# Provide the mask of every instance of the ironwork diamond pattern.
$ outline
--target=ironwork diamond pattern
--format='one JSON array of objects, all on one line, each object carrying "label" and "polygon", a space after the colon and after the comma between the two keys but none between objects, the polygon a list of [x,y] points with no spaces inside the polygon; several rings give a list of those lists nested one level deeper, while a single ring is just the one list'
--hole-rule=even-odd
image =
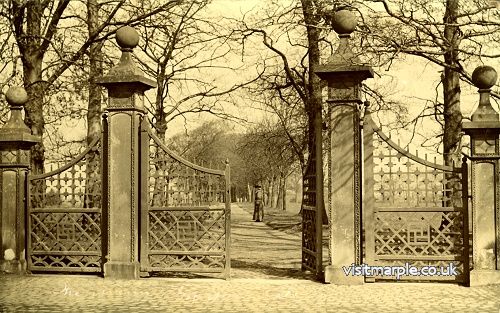
[{"label": "ironwork diamond pattern", "polygon": [[101,272],[101,168],[100,159],[100,143],[96,140],[84,154],[58,169],[54,169],[57,164],[48,164],[46,171],[52,171],[50,175],[34,176],[29,179],[30,196],[28,222],[29,231],[28,264],[29,269],[33,271],[41,270],[87,272]]},{"label": "ironwork diamond pattern", "polygon": [[165,211],[150,211],[149,244],[150,250],[177,251],[223,251],[225,242],[224,222],[224,211],[191,211],[187,210],[183,211]]},{"label": "ironwork diamond pattern", "polygon": [[380,265],[404,265],[407,261],[418,267],[426,265],[446,266],[452,261],[464,274],[464,261],[468,253],[465,248],[469,244],[464,242],[464,213],[462,207],[461,173],[456,170],[445,171],[442,166],[433,166],[437,161],[429,162],[426,155],[423,159],[407,153],[403,153],[394,148],[394,143],[376,131],[373,137],[373,169],[375,210],[374,215],[375,222],[373,230],[374,242],[374,257]]},{"label": "ironwork diamond pattern", "polygon": [[[421,212],[376,212],[375,234],[376,242],[376,255],[412,255],[416,256],[429,255],[452,255],[461,252],[462,244],[460,229],[463,222],[460,212],[437,212],[433,213]],[[425,245],[421,242],[417,244],[413,243],[410,239],[409,230],[415,223],[416,218],[420,219],[423,226],[429,230],[429,240]]]},{"label": "ironwork diamond pattern", "polygon": [[32,239],[31,247],[35,251],[99,251],[100,247],[101,229],[100,230],[101,217],[101,213],[42,213],[38,212],[31,214],[32,225],[30,234]]},{"label": "ironwork diamond pattern", "polygon": [[150,133],[149,162],[148,190],[147,225],[147,233],[142,233],[147,239],[147,250],[145,254],[147,262],[143,269],[150,271],[216,271],[221,272],[226,270],[227,262],[226,258],[228,246],[226,240],[228,229],[225,201],[226,187],[226,179],[224,175],[207,172],[195,166],[191,167],[177,160],[154,139],[154,135]]}]

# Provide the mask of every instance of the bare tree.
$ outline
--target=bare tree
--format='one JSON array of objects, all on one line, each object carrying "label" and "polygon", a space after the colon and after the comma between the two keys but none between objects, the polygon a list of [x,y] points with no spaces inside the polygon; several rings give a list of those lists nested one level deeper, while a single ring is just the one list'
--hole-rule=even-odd
[{"label": "bare tree", "polygon": [[[106,39],[114,33],[118,26],[125,24],[117,19],[117,17],[126,15],[118,12],[125,7],[125,1],[106,2],[106,14],[98,24],[92,14],[95,16],[97,1],[89,4],[92,21],[89,31],[93,31],[89,37],[79,41],[75,39],[81,38],[83,24],[80,22],[88,20],[80,15],[82,5],[80,1],[62,0],[58,1],[36,0],[30,1],[8,0],[7,10],[3,10],[1,17],[9,22],[12,30],[23,67],[23,82],[29,96],[29,100],[26,107],[26,122],[35,135],[44,135],[45,125],[44,108],[49,90],[60,77],[71,67],[81,60],[92,44]],[[43,173],[44,151],[44,145],[42,141],[32,149],[32,168],[34,173]],[[155,14],[177,4],[181,1],[173,0],[166,2],[143,15],[128,18],[125,22],[130,23]]]},{"label": "bare tree", "polygon": [[[271,84],[267,81],[268,88],[263,90],[276,94],[283,101],[289,101],[295,97],[303,106],[306,117],[306,126],[304,136],[307,140],[307,157],[300,161],[304,165],[303,179],[311,179],[315,180],[316,199],[323,199],[323,160],[322,155],[323,137],[322,130],[323,126],[322,117],[322,85],[319,77],[314,74],[315,69],[320,65],[322,45],[330,28],[326,24],[328,17],[325,13],[326,1],[318,0],[301,0],[299,5],[295,2],[282,6],[278,3],[272,2],[262,11],[258,13],[257,22],[251,23],[243,20],[240,26],[245,39],[260,36],[263,44],[276,57],[266,63],[279,64],[282,75],[276,75],[282,79],[276,79]],[[292,136],[288,136],[296,150],[300,152],[300,144]],[[324,205],[322,201],[318,205],[324,210]],[[288,49],[282,48],[285,42]]]},{"label": "bare tree", "polygon": [[389,65],[402,54],[420,57],[442,68],[440,83],[442,98],[431,102],[431,114],[423,113],[420,118],[431,116],[441,124],[444,162],[449,165],[460,162],[460,144],[462,115],[460,109],[461,81],[472,82],[467,68],[470,63],[498,57],[497,53],[499,40],[500,18],[498,11],[492,7],[490,1],[470,1],[448,0],[438,1],[416,0],[407,1],[393,0],[372,0],[361,2],[352,2],[362,11],[364,18],[364,24],[361,28],[361,32],[364,36],[364,47],[367,51],[378,55]]},{"label": "bare tree", "polygon": [[[241,87],[250,83],[258,77],[258,73],[253,77],[246,77],[240,80],[243,64],[235,64],[234,60],[236,56],[233,51],[237,49],[237,44],[234,33],[228,20],[221,17],[210,16],[207,11],[211,1],[207,0],[196,0],[182,3],[178,6],[162,12],[157,16],[142,20],[140,24],[142,40],[140,46],[145,58],[137,58],[147,75],[155,77],[158,86],[154,100],[150,104],[150,114],[155,130],[160,137],[164,137],[168,123],[177,118],[193,113],[212,114],[224,119],[241,119],[227,112],[224,107],[228,105],[233,105],[236,101],[232,99],[232,93]],[[232,85],[221,85],[217,76],[230,76],[235,78]],[[154,2],[150,0],[143,3]]]},{"label": "bare tree", "polygon": [[243,160],[247,173],[249,179],[248,183],[253,185],[259,182],[265,182],[264,186],[268,191],[269,206],[275,208],[286,209],[286,181],[289,175],[296,169],[297,157],[295,153],[289,144],[289,138],[280,124],[268,121],[264,121],[263,123],[256,125],[247,132],[240,140],[237,149]]}]

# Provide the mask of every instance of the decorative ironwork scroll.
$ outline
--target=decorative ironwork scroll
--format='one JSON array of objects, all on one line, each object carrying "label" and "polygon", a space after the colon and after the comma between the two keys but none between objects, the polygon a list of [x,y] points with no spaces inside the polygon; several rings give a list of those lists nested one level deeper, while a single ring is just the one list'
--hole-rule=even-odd
[{"label": "decorative ironwork scroll", "polygon": [[85,151],[70,162],[60,168],[44,174],[28,176],[29,183],[28,220],[28,270],[33,271],[90,272],[101,272],[101,176],[100,151],[100,140],[96,139]]},{"label": "decorative ironwork scroll", "polygon": [[227,163],[225,171],[209,169],[190,163],[167,148],[156,135],[152,133],[147,124],[143,121],[141,141],[143,153],[141,163],[142,167],[141,188],[143,195],[141,205],[141,272],[214,272],[223,273],[229,278],[230,264],[229,254],[230,236],[230,206],[229,167]]},{"label": "decorative ironwork scroll", "polygon": [[373,244],[368,246],[373,247],[374,251],[366,251],[373,254],[369,259],[374,260],[377,265],[402,265],[408,262],[417,267],[426,265],[446,266],[451,262],[458,268],[459,276],[432,276],[405,277],[402,279],[431,280],[450,280],[467,283],[469,268],[468,219],[467,204],[467,165],[464,161],[461,168],[438,164],[411,154],[392,141],[375,126],[370,118],[368,127],[372,127],[373,135],[372,147],[373,155],[373,173],[366,173],[373,176],[374,207],[372,215],[368,214],[374,221],[365,225],[371,225],[372,229],[365,229],[367,240],[374,240]]}]

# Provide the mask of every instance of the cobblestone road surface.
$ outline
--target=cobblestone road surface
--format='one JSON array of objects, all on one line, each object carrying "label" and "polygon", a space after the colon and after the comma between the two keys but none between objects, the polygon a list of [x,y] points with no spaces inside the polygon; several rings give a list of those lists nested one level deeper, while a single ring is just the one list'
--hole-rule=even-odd
[{"label": "cobblestone road surface", "polygon": [[265,224],[252,222],[249,213],[233,205],[233,262],[232,279],[227,281],[213,278],[199,278],[195,279],[152,277],[134,281],[112,280],[86,275],[36,275],[24,277],[8,275],[0,276],[0,312],[371,312],[461,312],[500,312],[500,285],[468,288],[450,284],[381,283],[358,286],[340,286],[323,284],[306,279],[300,273],[300,237],[268,228]]}]

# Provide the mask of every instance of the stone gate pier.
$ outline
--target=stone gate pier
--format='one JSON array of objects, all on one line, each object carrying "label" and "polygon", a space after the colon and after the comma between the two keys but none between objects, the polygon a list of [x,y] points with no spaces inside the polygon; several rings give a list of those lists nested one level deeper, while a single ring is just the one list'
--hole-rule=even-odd
[{"label": "stone gate pier", "polygon": [[99,79],[97,83],[108,89],[109,103],[104,114],[104,147],[106,196],[107,201],[104,212],[107,223],[106,240],[104,247],[105,258],[103,269],[105,277],[135,279],[139,278],[139,242],[140,238],[139,227],[140,194],[141,190],[138,183],[140,163],[139,158],[140,145],[138,129],[145,113],[144,102],[144,92],[156,86],[156,82],[145,77],[132,60],[132,52],[139,42],[139,35],[132,27],[126,26],[119,29],[116,34],[116,40],[121,49],[122,53],[119,63],[109,71],[107,75]]},{"label": "stone gate pier", "polygon": [[361,219],[362,182],[361,153],[362,146],[360,124],[360,115],[362,103],[362,95],[361,84],[365,79],[374,77],[372,68],[364,64],[352,51],[349,42],[350,34],[355,30],[357,23],[356,17],[349,11],[343,10],[335,13],[332,26],[339,36],[340,42],[338,49],[328,60],[326,64],[319,67],[314,71],[320,78],[328,83],[328,114],[327,119],[330,132],[328,155],[328,175],[330,188],[327,207],[329,212],[330,237],[331,265],[325,267],[325,282],[331,282],[339,284],[357,284],[363,282],[363,277],[346,276],[342,267],[354,264],[361,264],[362,249],[361,234],[362,230]]},{"label": "stone gate pier", "polygon": [[25,223],[26,179],[30,166],[30,148],[42,139],[38,136],[34,136],[24,122],[22,118],[22,111],[28,99],[26,91],[20,87],[10,87],[6,94],[6,98],[11,110],[11,117],[0,130],[0,272],[7,272],[20,274],[26,272],[26,249],[25,245],[26,235]]},{"label": "stone gate pier", "polygon": [[472,115],[470,122],[464,122],[462,126],[464,132],[470,136],[471,166],[472,173],[471,178],[473,253],[472,269],[470,275],[470,285],[481,285],[493,283],[500,283],[500,173],[499,165],[500,153],[499,143],[500,125],[499,115],[492,107],[490,101],[490,93],[497,80],[497,73],[491,66],[481,66],[476,68],[472,75],[473,84],[479,89],[480,98],[478,107]]}]

